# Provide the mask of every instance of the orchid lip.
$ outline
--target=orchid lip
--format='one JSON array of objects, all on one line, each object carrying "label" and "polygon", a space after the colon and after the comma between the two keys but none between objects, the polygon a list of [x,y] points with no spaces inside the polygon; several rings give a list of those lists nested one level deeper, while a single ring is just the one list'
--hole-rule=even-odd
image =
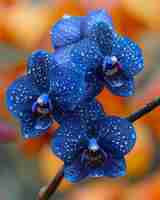
[{"label": "orchid lip", "polygon": [[32,108],[32,112],[35,113],[41,114],[44,115],[49,114],[52,110],[52,104],[50,98],[48,94],[43,94],[37,98],[36,102],[33,103]]},{"label": "orchid lip", "polygon": [[103,151],[99,146],[95,138],[93,138],[89,140],[88,148],[84,150],[82,154],[82,158],[81,160],[85,167],[96,167],[100,166],[104,163],[105,159],[105,156]]},{"label": "orchid lip", "polygon": [[111,76],[117,73],[118,72],[118,68],[116,66],[115,68],[106,70],[105,73],[107,76]]},{"label": "orchid lip", "polygon": [[121,68],[121,67],[116,56],[110,56],[112,57],[106,56],[104,59],[102,66],[103,68],[103,72],[104,72],[106,76],[112,76],[116,74]]}]

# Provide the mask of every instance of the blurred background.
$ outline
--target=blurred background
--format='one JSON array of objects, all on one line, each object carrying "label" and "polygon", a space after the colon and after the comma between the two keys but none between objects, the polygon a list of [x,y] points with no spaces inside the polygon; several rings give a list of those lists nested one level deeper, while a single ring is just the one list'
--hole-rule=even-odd
[{"label": "blurred background", "polygon": [[[121,116],[125,116],[141,107],[156,96],[160,95],[160,5],[159,0],[56,0],[0,0],[0,103],[0,200],[22,200],[35,199],[40,187],[48,183],[56,173],[61,165],[61,161],[54,156],[49,147],[49,143],[55,128],[51,128],[44,136],[35,139],[23,140],[20,136],[19,126],[6,109],[5,100],[5,92],[7,87],[20,75],[24,73],[27,57],[33,51],[39,48],[51,51],[51,46],[49,32],[52,26],[59,18],[65,14],[76,15],[84,15],[90,10],[100,8],[104,8],[111,14],[114,23],[119,33],[128,36],[139,44],[143,50],[145,59],[145,71],[136,77],[136,96],[126,99],[113,96],[111,93],[105,90],[98,97],[99,101],[103,104],[105,111],[110,114],[116,114]],[[90,180],[74,185],[64,180],[53,199],[57,200],[135,200],[139,199],[144,200],[160,200],[160,133],[160,110],[156,109],[152,113],[135,123],[138,138],[137,143],[134,149],[127,157],[127,161],[128,173],[126,177],[112,180],[107,178]]]}]

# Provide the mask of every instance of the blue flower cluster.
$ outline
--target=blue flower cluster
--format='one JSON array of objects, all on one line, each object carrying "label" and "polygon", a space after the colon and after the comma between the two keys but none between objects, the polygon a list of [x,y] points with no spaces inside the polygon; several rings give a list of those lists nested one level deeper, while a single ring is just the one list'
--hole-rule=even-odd
[{"label": "blue flower cluster", "polygon": [[54,152],[58,157],[64,161],[64,174],[67,179],[73,182],[79,181],[86,177],[93,177],[104,176],[115,177],[125,175],[126,169],[124,156],[133,148],[136,140],[136,133],[131,123],[125,119],[114,116],[106,116],[101,105],[97,102],[95,98],[102,90],[105,87],[110,90],[113,94],[126,97],[134,94],[134,76],[142,70],[144,66],[143,58],[141,50],[135,43],[128,38],[120,36],[115,30],[111,19],[104,10],[97,10],[89,13],[87,16],[70,16],[66,15],[54,25],[51,31],[52,46],[56,51],[49,53],[43,50],[39,50],[32,53],[28,60],[26,74],[17,79],[7,90],[6,98],[9,111],[20,121],[22,134],[25,138],[29,138],[41,135],[56,121],[60,124],[60,128],[56,132],[51,145]]}]

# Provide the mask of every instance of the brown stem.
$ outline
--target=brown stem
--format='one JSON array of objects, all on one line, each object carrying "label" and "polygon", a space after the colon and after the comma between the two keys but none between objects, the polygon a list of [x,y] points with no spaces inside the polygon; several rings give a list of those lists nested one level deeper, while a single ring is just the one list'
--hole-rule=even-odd
[{"label": "brown stem", "polygon": [[146,105],[142,108],[135,112],[129,115],[126,119],[131,122],[133,123],[134,122],[147,114],[159,106],[160,106],[160,97],[158,97]]},{"label": "brown stem", "polygon": [[51,196],[52,195],[56,192],[57,189],[64,177],[64,164],[53,179],[49,184],[48,186],[42,188],[39,193],[38,196],[37,200],[48,200]]}]

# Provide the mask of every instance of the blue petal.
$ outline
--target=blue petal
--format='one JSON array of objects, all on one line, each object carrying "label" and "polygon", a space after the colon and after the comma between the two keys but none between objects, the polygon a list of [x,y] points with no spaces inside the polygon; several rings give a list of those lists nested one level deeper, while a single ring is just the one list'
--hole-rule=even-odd
[{"label": "blue petal", "polygon": [[95,79],[93,79],[93,86],[91,81],[88,82],[89,78],[88,77],[92,76],[93,72],[95,71],[97,66],[101,63],[102,56],[96,44],[88,39],[86,39],[74,45],[71,45],[65,48],[62,48],[56,51],[53,55],[56,67],[52,67],[50,74],[50,89],[55,95],[58,103],[67,110],[74,110],[77,105],[82,102],[88,100],[86,99],[91,99],[97,95],[101,90],[103,86],[97,84],[97,88],[96,86]]},{"label": "blue petal", "polygon": [[88,168],[89,173],[88,177],[105,177],[103,176],[110,177],[117,177],[124,176],[126,173],[126,166],[125,161],[123,157],[117,158],[119,157],[115,157],[111,155],[109,155],[105,162],[101,167],[95,168],[90,169],[90,171]]},{"label": "blue petal", "polygon": [[127,37],[123,37],[117,36],[114,41],[112,52],[112,55],[117,57],[122,67],[122,68],[125,72],[127,74],[131,76],[134,76],[142,70],[143,70],[144,66],[144,60],[141,49],[140,48],[136,43],[132,41],[128,38]]},{"label": "blue petal", "polygon": [[53,97],[51,98],[55,99],[60,106],[64,111],[73,110],[74,110],[76,106],[80,103],[83,98],[83,97],[85,94],[85,84],[83,74],[80,74],[76,72],[70,68],[67,68],[67,66],[60,66],[62,67],[58,67],[52,70],[50,74],[51,78],[50,79],[50,90],[53,95]]},{"label": "blue petal", "polygon": [[33,80],[31,76],[22,76],[12,83],[12,84],[8,89],[6,95],[7,106],[9,111],[16,117],[20,119],[24,112],[32,112],[32,105],[33,103],[37,98],[40,94],[39,90],[37,89],[36,85]]},{"label": "blue petal", "polygon": [[103,57],[103,56],[100,51],[96,43],[93,41],[89,39],[84,39],[75,45],[72,49],[70,53],[71,59],[75,66],[79,70],[86,72],[90,72],[91,69],[96,69],[96,67],[100,65],[102,63]]},{"label": "blue petal", "polygon": [[106,152],[110,152],[117,156],[120,156],[125,155],[129,152],[131,151],[135,144],[136,140],[136,133],[132,124],[128,120],[117,117],[113,116],[115,117],[106,117],[105,121],[104,119],[100,121],[97,127],[97,131],[99,135],[98,142],[102,149]]},{"label": "blue petal", "polygon": [[86,85],[87,91],[86,89],[86,94],[85,99],[84,97],[85,102],[89,102],[95,97],[100,94],[100,93],[104,88],[104,84],[100,79],[98,75],[97,77],[97,71],[96,69],[92,69],[87,73],[86,78]]},{"label": "blue petal", "polygon": [[64,16],[64,18],[63,18],[56,23],[53,27],[51,33],[52,44],[54,48],[56,48],[63,47],[76,42],[80,40],[81,38],[80,27],[81,21],[81,17]]},{"label": "blue petal", "polygon": [[21,130],[23,137],[27,139],[27,138],[31,138],[39,136],[45,133],[46,130],[52,125],[52,121],[53,121],[51,117],[47,116],[40,116],[36,117],[31,114],[24,114],[21,120]]},{"label": "blue petal", "polygon": [[105,10],[101,9],[93,11],[92,11],[89,13],[88,14],[84,19],[82,23],[83,27],[82,25],[82,32],[85,36],[89,36],[94,28],[97,24],[101,24],[101,23],[106,25],[110,27],[112,30],[113,28],[112,20],[111,18],[107,13]]},{"label": "blue petal", "polygon": [[86,125],[86,129],[88,130],[92,130],[96,122],[101,119],[105,118],[105,115],[102,105],[95,100],[91,100],[93,101],[83,106],[79,105],[74,112],[77,117],[79,117],[81,122]]},{"label": "blue petal", "polygon": [[61,126],[56,132],[55,136],[52,141],[52,149],[55,154],[61,159],[63,160],[66,165],[70,164],[73,162],[77,155],[79,155],[81,149],[85,148],[85,147],[87,140],[87,136],[85,131],[83,125],[78,122],[80,121],[75,118],[76,117],[72,118],[71,117],[67,120],[63,120],[65,121],[61,122]]},{"label": "blue petal", "polygon": [[64,169],[64,176],[68,181],[73,182],[73,183],[78,182],[82,180],[87,177],[88,173],[89,172],[85,169],[83,167],[81,163],[80,158],[77,158],[77,159],[70,164],[71,165],[66,165]]},{"label": "blue petal", "polygon": [[82,33],[84,37],[88,37],[93,41],[97,42],[97,43],[100,48],[100,49],[104,56],[105,55],[107,54],[107,55],[111,54],[112,48],[113,35],[115,34],[113,29],[111,17],[104,11],[106,10],[99,10],[89,13],[89,14],[85,19],[83,23],[82,29]]},{"label": "blue petal", "polygon": [[111,76],[105,76],[103,77],[104,79],[105,86],[115,95],[126,97],[134,95],[135,90],[135,86],[134,81],[132,77],[128,77],[122,72],[120,72],[116,74]]},{"label": "blue petal", "polygon": [[67,67],[71,68],[75,70],[80,73],[80,72],[84,72],[86,75],[86,72],[90,72],[90,69],[94,69],[101,64],[103,60],[103,56],[100,51],[96,43],[93,41],[89,39],[84,39],[79,42],[75,44],[67,46],[68,47],[61,48],[54,52],[53,57],[54,57],[55,65],[58,66],[64,65],[68,65]]},{"label": "blue petal", "polygon": [[57,122],[61,124],[64,121],[62,120],[67,120],[70,118],[77,118],[79,119],[79,123],[84,125],[86,131],[87,129],[88,133],[90,130],[93,130],[95,123],[99,120],[103,118],[105,118],[106,115],[105,114],[102,105],[94,99],[94,100],[90,101],[92,102],[87,103],[89,102],[77,106],[75,110],[73,111],[63,112],[63,110],[59,108],[55,109],[54,114],[53,112],[54,118]]},{"label": "blue petal", "polygon": [[93,27],[92,31],[89,36],[88,36],[91,40],[96,42],[101,52],[104,56],[106,55],[110,55],[112,51],[113,39],[113,37],[114,33],[112,29],[105,24],[103,23],[99,23],[97,24]]},{"label": "blue petal", "polygon": [[86,87],[86,94],[84,98],[87,102],[87,98],[88,100],[89,101],[99,94],[102,90],[103,88],[103,84],[99,81],[98,80],[98,76],[97,78],[96,73],[97,67],[101,65],[103,58],[103,56],[100,51],[96,43],[92,40],[92,41],[88,39],[84,39],[83,41],[79,42],[76,46],[71,52],[71,60],[77,70],[82,71],[82,72],[84,75]]},{"label": "blue petal", "polygon": [[125,159],[122,157],[117,157],[110,155],[108,159],[109,160],[106,160],[104,167],[104,175],[110,177],[117,177],[124,176],[126,173],[126,166]]},{"label": "blue petal", "polygon": [[29,58],[28,59],[27,73],[31,75],[32,76],[40,91],[44,92],[44,91],[48,90],[49,86],[48,74],[49,68],[52,64],[52,59],[51,55],[47,52],[43,50],[38,50],[34,52],[33,52]]}]

